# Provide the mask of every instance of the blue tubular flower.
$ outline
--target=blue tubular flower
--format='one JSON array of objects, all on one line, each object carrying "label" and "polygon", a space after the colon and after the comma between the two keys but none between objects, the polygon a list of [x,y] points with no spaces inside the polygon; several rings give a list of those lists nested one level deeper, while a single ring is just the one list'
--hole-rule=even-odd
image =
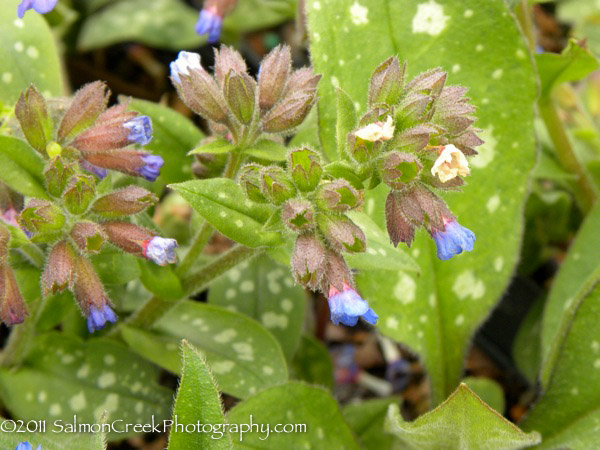
[{"label": "blue tubular flower", "polygon": [[141,145],[145,145],[151,142],[153,135],[152,122],[149,116],[138,116],[134,118],[123,124],[124,127],[130,130],[128,141],[137,143]]},{"label": "blue tubular flower", "polygon": [[45,14],[53,10],[59,0],[23,0],[18,7],[18,17],[23,18],[27,10],[32,9],[41,14]]},{"label": "blue tubular flower", "polygon": [[338,291],[335,287],[331,286],[329,290],[329,305],[333,324],[338,325],[340,322],[345,325],[352,326],[356,325],[359,317],[363,317],[367,322],[374,325],[378,321],[378,316],[372,308],[370,308],[368,302],[361,298],[359,294],[348,284],[344,282],[344,288],[342,292]]},{"label": "blue tubular flower", "polygon": [[223,24],[223,18],[212,9],[203,9],[200,13],[199,19],[196,27],[196,31],[199,35],[208,34],[208,43],[215,43],[219,41]]},{"label": "blue tubular flower", "polygon": [[445,230],[441,231],[437,230],[433,231],[433,237],[436,243],[437,249],[437,255],[440,260],[448,260],[464,251],[471,251],[474,249],[474,245],[476,238],[474,233],[461,225],[454,219],[450,220],[445,220]]},{"label": "blue tubular flower", "polygon": [[87,324],[89,332],[92,333],[105,327],[107,321],[115,324],[117,320],[117,316],[114,312],[109,305],[105,304],[101,310],[95,306],[91,306],[89,312],[87,320]]},{"label": "blue tubular flower", "polygon": [[161,266],[165,266],[169,263],[172,264],[176,262],[176,257],[175,250],[178,246],[176,239],[169,239],[156,236],[144,242],[144,257],[152,261]]},{"label": "blue tubular flower", "polygon": [[144,177],[147,181],[155,181],[160,174],[160,170],[164,164],[163,158],[157,155],[147,155],[142,157],[145,164],[139,170],[140,175]]},{"label": "blue tubular flower", "polygon": [[181,51],[178,55],[177,59],[170,63],[170,74],[173,79],[176,83],[181,83],[180,75],[189,76],[189,69],[201,69],[200,55],[196,53]]},{"label": "blue tubular flower", "polygon": [[[27,441],[26,441],[18,444],[15,450],[33,450],[33,448],[32,444]],[[42,450],[42,447],[43,446],[39,445],[36,450]]]}]

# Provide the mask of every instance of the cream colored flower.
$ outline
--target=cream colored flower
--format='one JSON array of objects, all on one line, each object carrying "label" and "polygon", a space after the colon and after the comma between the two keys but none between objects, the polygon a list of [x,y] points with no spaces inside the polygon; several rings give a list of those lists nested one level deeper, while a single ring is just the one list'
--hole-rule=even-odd
[{"label": "cream colored flower", "polygon": [[467,159],[461,151],[452,144],[445,146],[443,150],[435,162],[431,170],[431,173],[439,178],[444,183],[458,176],[467,176],[470,172]]},{"label": "cream colored flower", "polygon": [[392,117],[388,116],[386,122],[376,122],[368,125],[356,131],[354,134],[358,137],[364,140],[373,142],[377,141],[381,141],[390,140],[393,136],[394,131],[395,127],[394,126]]}]

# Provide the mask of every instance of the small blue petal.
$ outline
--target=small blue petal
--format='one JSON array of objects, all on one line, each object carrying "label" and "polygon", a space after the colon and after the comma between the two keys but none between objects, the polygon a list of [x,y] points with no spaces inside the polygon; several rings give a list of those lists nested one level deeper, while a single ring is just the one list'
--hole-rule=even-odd
[{"label": "small blue petal", "polygon": [[80,159],[80,166],[85,170],[95,175],[101,179],[104,179],[108,174],[108,170],[94,165],[90,163],[84,159]]},{"label": "small blue petal", "polygon": [[103,309],[101,310],[94,306],[91,306],[87,320],[87,324],[89,332],[92,333],[105,327],[107,321],[114,323],[117,321],[117,317],[113,310],[108,305],[104,305]]},{"label": "small blue petal", "polygon": [[474,245],[476,238],[474,233],[461,225],[456,221],[452,221],[446,224],[446,229],[443,231],[438,231],[434,232],[433,237],[437,247],[437,255],[440,260],[448,260],[464,251],[471,251],[474,249]]},{"label": "small blue petal", "polygon": [[337,324],[341,323],[348,326],[353,326],[357,324],[359,317],[363,317],[368,323],[375,324],[378,318],[377,314],[369,307],[368,302],[361,298],[359,294],[351,287],[347,287],[343,292],[337,292],[329,298],[329,303],[332,323]]},{"label": "small blue petal", "polygon": [[142,158],[145,164],[145,165],[141,167],[139,171],[140,175],[149,181],[155,181],[160,175],[160,170],[164,164],[163,158],[157,155],[147,155]]},{"label": "small blue petal", "polygon": [[170,63],[170,70],[171,76],[176,83],[181,83],[180,75],[189,76],[189,69],[201,69],[200,55],[196,53],[188,52],[184,51],[180,51],[176,60]]},{"label": "small blue petal", "polygon": [[150,260],[161,266],[164,266],[168,264],[172,264],[176,262],[176,254],[174,249],[178,247],[177,241],[173,239],[164,238],[156,236],[151,239],[147,244],[144,256]]},{"label": "small blue petal", "polygon": [[208,34],[208,43],[215,43],[219,41],[222,29],[223,21],[222,17],[209,10],[201,10],[198,22],[196,26],[196,32],[201,35]]},{"label": "small blue petal", "polygon": [[133,142],[137,143],[141,145],[145,145],[151,142],[153,136],[152,122],[149,116],[138,116],[126,122],[123,126],[131,131],[128,137],[128,140],[133,143]]},{"label": "small blue petal", "polygon": [[18,17],[23,18],[27,10],[32,9],[41,14],[46,14],[53,10],[59,0],[23,0],[18,7]]},{"label": "small blue petal", "polygon": [[33,448],[32,444],[27,441],[26,441],[18,444],[15,450],[33,450]]}]

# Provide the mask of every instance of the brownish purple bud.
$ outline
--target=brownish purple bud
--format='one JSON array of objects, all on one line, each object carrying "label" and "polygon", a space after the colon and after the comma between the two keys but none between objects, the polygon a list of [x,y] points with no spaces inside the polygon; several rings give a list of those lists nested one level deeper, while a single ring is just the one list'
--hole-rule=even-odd
[{"label": "brownish purple bud", "polygon": [[418,75],[407,84],[406,91],[410,93],[416,92],[435,97],[439,96],[441,93],[447,78],[447,73],[441,70],[441,68],[435,68]]},{"label": "brownish purple bud", "polygon": [[44,98],[32,84],[20,97],[15,108],[15,114],[21,126],[22,131],[30,145],[39,152],[44,153],[47,145],[53,138],[53,121],[48,111],[46,102]]},{"label": "brownish purple bud", "polygon": [[104,230],[110,242],[116,246],[127,252],[141,257],[145,257],[145,253],[148,241],[150,241],[155,235],[151,231],[139,226],[125,222],[108,222],[103,224],[102,225]]},{"label": "brownish purple bud", "polygon": [[160,168],[164,165],[164,161],[160,156],[151,154],[147,152],[135,150],[121,150],[116,152],[96,153],[90,153],[85,156],[85,160],[94,166],[106,169],[116,170],[134,176],[139,176],[143,177],[149,181],[155,181],[160,174]]},{"label": "brownish purple bud", "polygon": [[304,234],[297,237],[292,256],[291,265],[292,273],[296,282],[315,291],[319,287],[326,265],[326,258],[325,260],[326,251],[323,245],[317,237],[313,234]]},{"label": "brownish purple bud", "polygon": [[296,192],[296,188],[289,178],[286,172],[281,167],[275,166],[262,168],[261,175],[261,192],[268,200],[277,205],[281,204],[287,200],[295,196]]},{"label": "brownish purple bud", "polygon": [[321,179],[323,171],[321,164],[321,157],[316,151],[306,148],[293,150],[289,153],[288,160],[288,169],[293,180],[297,188],[303,192],[311,192],[317,187]]},{"label": "brownish purple bud", "polygon": [[[415,230],[423,221],[423,217],[420,208],[414,200],[405,201],[408,197],[402,192],[392,190],[389,193],[386,202],[386,223],[389,237],[394,246],[397,246],[399,242],[404,242],[410,247],[414,238]],[[413,213],[412,220],[408,218],[404,211],[403,207],[414,208]],[[420,220],[415,220],[415,214],[418,219],[420,216]]]},{"label": "brownish purple bud", "polygon": [[345,251],[353,253],[362,252],[366,251],[366,238],[362,230],[347,217],[340,215],[318,214],[317,221],[319,228],[330,243],[337,251]]},{"label": "brownish purple bud", "polygon": [[256,84],[255,80],[245,73],[239,73],[231,70],[226,77],[223,87],[225,98],[234,116],[243,124],[248,124],[252,119],[255,106],[255,94]]},{"label": "brownish purple bud", "polygon": [[469,130],[457,137],[452,138],[450,143],[454,145],[458,148],[467,156],[477,155],[477,151],[473,148],[481,145],[485,142],[479,138],[475,133],[475,131]]},{"label": "brownish purple bud", "polygon": [[431,233],[434,230],[445,230],[445,225],[444,218],[450,220],[454,218],[454,217],[442,199],[425,187],[421,185],[416,187],[411,194],[418,204],[425,218],[425,226]]},{"label": "brownish purple bud", "polygon": [[412,92],[403,98],[398,105],[396,111],[396,120],[405,128],[409,127],[419,122],[424,121],[429,119],[433,112],[431,105],[433,104],[434,98],[430,96],[422,94],[418,92]]},{"label": "brownish purple bud", "polygon": [[65,114],[60,124],[58,132],[58,140],[61,142],[72,138],[87,128],[91,126],[105,109],[110,95],[105,84],[100,81],[95,81],[84,86],[76,93],[71,105]]},{"label": "brownish purple bud", "polygon": [[8,264],[0,264],[0,319],[9,326],[21,323],[23,322],[27,313],[26,307],[18,286],[14,273]]},{"label": "brownish purple bud", "polygon": [[227,74],[232,70],[239,74],[243,74],[247,73],[247,67],[245,62],[241,55],[234,49],[225,45],[221,45],[218,51],[215,48],[215,77],[220,87],[223,87]]},{"label": "brownish purple bud", "polygon": [[21,227],[31,233],[35,233],[54,234],[61,230],[65,222],[65,217],[59,208],[51,203],[44,200],[36,199],[32,199],[27,204],[24,210],[17,216],[17,221]]},{"label": "brownish purple bud", "polygon": [[59,241],[51,250],[47,259],[47,262],[41,277],[41,282],[43,295],[46,296],[60,292],[67,288],[71,290],[74,279],[75,262],[76,254],[74,250],[67,241]]},{"label": "brownish purple bud", "polygon": [[393,189],[402,189],[409,183],[417,178],[422,169],[422,165],[418,159],[412,154],[395,151],[392,151],[385,154],[378,162],[378,168],[381,179]]},{"label": "brownish purple bud", "polygon": [[316,196],[316,200],[317,204],[320,208],[328,211],[343,212],[358,208],[363,203],[362,195],[347,181],[343,179],[337,179],[333,181],[320,186]]},{"label": "brownish purple bud", "polygon": [[69,179],[69,184],[64,193],[64,204],[67,210],[71,213],[77,215],[83,214],[88,208],[95,197],[95,180],[93,176],[89,175],[77,174]]},{"label": "brownish purple bud", "polygon": [[380,153],[383,146],[383,142],[379,140],[373,141],[362,139],[354,133],[348,133],[347,138],[347,145],[348,153],[353,160],[360,164],[366,163],[370,161]]},{"label": "brownish purple bud", "polygon": [[11,236],[9,230],[5,226],[0,223],[0,265],[6,263],[9,251],[9,244]]},{"label": "brownish purple bud", "polygon": [[291,56],[290,49],[287,45],[282,46],[280,45],[271,51],[264,59],[260,67],[258,75],[259,101],[260,108],[264,111],[273,107],[280,98],[291,70]]},{"label": "brownish purple bud", "polygon": [[257,164],[248,164],[241,168],[239,179],[239,183],[245,193],[250,200],[260,203],[265,203],[268,201],[262,192],[262,179],[261,172],[263,167]]},{"label": "brownish purple bud", "polygon": [[352,274],[343,257],[340,253],[329,248],[325,256],[326,262],[325,271],[321,283],[321,290],[327,297],[332,286],[339,291],[343,291],[346,284],[353,287],[354,285]]},{"label": "brownish purple bud", "polygon": [[396,57],[391,57],[378,66],[371,77],[371,81],[369,91],[368,101],[370,105],[378,103],[386,103],[392,105],[398,102],[401,97],[403,89],[404,77],[406,69],[406,63],[401,67]]},{"label": "brownish purple bud", "polygon": [[270,133],[276,133],[291,130],[302,123],[310,111],[316,99],[316,92],[306,91],[296,93],[280,102],[269,111],[264,118],[263,131]]},{"label": "brownish purple bud", "polygon": [[75,163],[66,162],[61,156],[57,156],[48,162],[44,170],[44,175],[46,182],[48,193],[54,197],[61,197],[67,186],[70,179],[75,173]]},{"label": "brownish purple bud", "polygon": [[107,239],[106,234],[101,226],[93,222],[89,222],[79,222],[74,225],[71,231],[70,235],[79,248],[86,253],[91,254],[98,253],[101,249]]},{"label": "brownish purple bud", "polygon": [[417,152],[423,150],[428,144],[432,136],[438,135],[441,131],[440,129],[430,125],[421,124],[404,130],[396,134],[391,144],[391,147],[406,152]]},{"label": "brownish purple bud", "polygon": [[301,68],[292,72],[281,95],[282,99],[294,93],[303,91],[314,92],[317,88],[318,83],[322,77],[321,75],[315,75],[312,68],[306,68]]},{"label": "brownish purple bud", "polygon": [[125,125],[138,116],[138,113],[134,111],[127,111],[128,105],[124,103],[112,107],[101,114],[96,121],[93,127],[89,128],[78,135],[73,142],[73,146],[84,153],[93,153],[122,148],[127,146],[132,142],[129,138],[131,130]]},{"label": "brownish purple bud", "polygon": [[294,198],[285,202],[282,207],[282,220],[287,227],[291,230],[298,233],[308,231],[314,227],[314,214],[312,206],[310,202],[306,200],[298,198]]},{"label": "brownish purple bud", "polygon": [[158,197],[151,192],[143,188],[132,185],[104,196],[95,201],[92,207],[92,212],[111,218],[123,216],[127,216],[139,213],[152,206],[158,201]]}]

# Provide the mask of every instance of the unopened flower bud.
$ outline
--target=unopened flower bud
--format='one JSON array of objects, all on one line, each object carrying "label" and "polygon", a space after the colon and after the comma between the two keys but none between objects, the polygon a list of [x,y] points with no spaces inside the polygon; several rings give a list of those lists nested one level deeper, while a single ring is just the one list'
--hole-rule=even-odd
[{"label": "unopened flower bud", "polygon": [[41,284],[44,297],[60,292],[67,288],[71,289],[73,284],[74,278],[75,262],[76,254],[74,250],[67,241],[61,241],[54,245],[50,252],[43,272],[41,278]]},{"label": "unopened flower bud", "polygon": [[401,67],[396,57],[391,57],[378,66],[371,77],[368,100],[370,105],[377,103],[385,103],[392,105],[398,102],[402,94],[406,64]]},{"label": "unopened flower bud", "polygon": [[93,124],[105,108],[107,104],[109,97],[105,83],[96,81],[85,85],[75,95],[71,105],[63,117],[58,130],[58,139],[62,142],[72,138]]},{"label": "unopened flower bud", "polygon": [[384,182],[394,189],[401,189],[416,178],[422,169],[422,165],[414,155],[407,153],[393,151],[385,154],[378,162],[378,167],[381,178]]},{"label": "unopened flower bud", "polygon": [[294,93],[303,91],[314,92],[317,88],[318,83],[322,77],[321,75],[315,75],[312,68],[306,67],[293,71],[289,77],[281,96],[286,97]]},{"label": "unopened flower bud", "polygon": [[418,204],[425,218],[426,218],[425,225],[429,232],[431,233],[435,230],[444,230],[444,218],[454,219],[451,213],[443,200],[423,185],[420,185],[411,191],[410,195]]},{"label": "unopened flower bud", "polygon": [[242,124],[247,124],[252,120],[255,104],[255,96],[256,82],[250,76],[245,73],[239,73],[231,70],[226,77],[224,84],[224,95],[232,113]]},{"label": "unopened flower bud", "polygon": [[338,252],[332,249],[328,249],[325,256],[326,265],[320,288],[322,292],[327,296],[332,285],[334,287],[341,292],[346,284],[353,286],[353,279],[349,268],[342,255]]},{"label": "unopened flower bud", "polygon": [[318,206],[323,209],[328,211],[343,212],[355,209],[362,204],[362,198],[359,192],[347,181],[343,179],[336,179],[334,181],[321,185],[317,193],[316,200]]},{"label": "unopened flower bud", "polygon": [[261,175],[261,186],[263,195],[274,204],[279,205],[295,195],[296,193],[296,189],[286,173],[281,167],[275,166],[272,166],[263,168]]},{"label": "unopened flower bud", "polygon": [[107,238],[106,234],[101,226],[93,222],[89,222],[79,222],[74,225],[71,231],[70,235],[79,248],[86,253],[91,254],[98,253],[102,248]]},{"label": "unopened flower bud", "polygon": [[305,91],[291,95],[274,106],[266,115],[264,119],[263,130],[269,133],[276,133],[291,130],[302,123],[310,111],[316,99],[316,94],[308,91]]},{"label": "unopened flower bud", "polygon": [[319,183],[323,172],[320,155],[314,150],[304,148],[291,151],[288,158],[288,169],[293,180],[296,186],[300,191],[307,192],[313,191]]},{"label": "unopened flower bud", "polygon": [[53,138],[53,121],[51,116],[48,111],[46,102],[44,98],[32,84],[20,97],[15,108],[15,114],[21,126],[22,131],[30,145],[39,152],[44,153],[47,145]]},{"label": "unopened flower bud", "polygon": [[185,76],[189,77],[191,70],[202,70],[200,55],[196,53],[182,51],[178,53],[178,58],[174,61],[170,63],[170,71],[171,77],[176,85],[180,84],[181,80],[180,76]]},{"label": "unopened flower bud", "polygon": [[272,108],[279,99],[282,93],[291,70],[291,55],[289,47],[280,45],[271,51],[264,59],[260,67],[258,77],[259,99],[259,107],[264,111]]},{"label": "unopened flower bud", "polygon": [[116,323],[117,317],[111,307],[110,301],[105,292],[101,282],[90,261],[86,258],[82,256],[78,256],[75,264],[76,272],[74,282],[74,295],[87,319],[88,330],[91,333],[104,328],[107,322]]},{"label": "unopened flower bud", "polygon": [[420,122],[428,120],[433,113],[432,105],[434,101],[433,97],[416,92],[413,92],[403,98],[398,105],[396,109],[396,118],[397,122],[402,124],[403,128],[406,128],[414,125]]},{"label": "unopened flower bud", "polygon": [[366,238],[362,230],[348,218],[344,216],[335,216],[327,214],[319,214],[317,217],[317,222],[320,230],[335,249],[339,251],[345,251],[353,253],[358,252],[364,252],[366,249]]},{"label": "unopened flower bud", "polygon": [[468,166],[468,162],[464,154],[457,148],[451,144],[444,147],[431,169],[431,174],[437,177],[444,183],[459,176],[463,177],[469,175],[470,171]]},{"label": "unopened flower bud", "polygon": [[26,306],[21,294],[13,271],[8,264],[0,264],[0,319],[9,326],[21,323],[23,322],[27,313]]},{"label": "unopened flower bud", "polygon": [[98,167],[90,163],[86,160],[84,159],[80,159],[79,162],[80,167],[88,172],[89,172],[101,179],[104,179],[108,174],[108,170],[104,169],[105,168]]},{"label": "unopened flower bud", "polygon": [[248,198],[253,201],[259,203],[266,203],[267,201],[261,190],[262,182],[261,174],[262,166],[255,164],[248,164],[241,168],[239,179],[239,183]]},{"label": "unopened flower bud", "polygon": [[67,210],[71,213],[77,215],[84,214],[95,197],[95,181],[93,177],[88,175],[78,174],[70,178],[69,184],[64,193],[64,204]]},{"label": "unopened flower bud", "polygon": [[304,234],[297,237],[292,257],[291,263],[292,273],[297,283],[299,283],[312,290],[316,290],[319,286],[326,266],[326,251],[323,245],[317,237],[313,234]]},{"label": "unopened flower bud", "polygon": [[234,48],[223,45],[222,44],[218,50],[215,49],[215,77],[220,87],[224,86],[225,79],[231,70],[239,74],[243,74],[247,73],[247,66],[242,56]]},{"label": "unopened flower bud", "polygon": [[17,219],[18,223],[26,232],[35,233],[44,233],[53,234],[61,230],[65,222],[65,217],[59,208],[51,203],[44,200],[37,199],[33,199],[28,202],[25,208],[20,214]]},{"label": "unopened flower bud", "polygon": [[391,147],[397,150],[405,152],[417,152],[423,150],[428,144],[432,136],[440,135],[438,134],[442,131],[440,129],[430,125],[420,124],[397,133],[394,137],[391,143]]},{"label": "unopened flower bud", "polygon": [[420,207],[418,203],[414,197],[408,193],[393,190],[389,192],[386,202],[386,223],[389,237],[394,246],[397,246],[399,242],[404,242],[410,247],[415,235],[415,229],[423,223],[424,217]]},{"label": "unopened flower bud", "polygon": [[155,194],[143,188],[132,185],[104,196],[96,200],[92,207],[92,211],[105,217],[114,217],[127,216],[139,213],[154,205],[158,200]]},{"label": "unopened flower bud", "polygon": [[447,73],[443,71],[439,68],[435,68],[420,74],[408,83],[406,87],[406,92],[409,93],[417,92],[435,97],[439,96],[441,93],[447,78]]},{"label": "unopened flower bud", "polygon": [[347,145],[348,153],[353,160],[360,164],[369,162],[379,154],[382,148],[382,141],[367,141],[356,136],[355,133],[348,133],[347,140]]},{"label": "unopened flower bud", "polygon": [[116,246],[127,252],[144,258],[145,248],[145,243],[154,237],[154,233],[147,229],[127,222],[107,222],[102,224],[102,226],[110,242]]},{"label": "unopened flower bud", "polygon": [[461,150],[465,155],[470,156],[477,155],[477,151],[473,148],[481,145],[485,142],[477,136],[474,131],[466,131],[466,132],[457,137],[452,137],[451,143]]},{"label": "unopened flower bud", "polygon": [[5,264],[8,256],[9,248],[9,243],[11,236],[9,230],[5,226],[0,223],[0,265]]},{"label": "unopened flower bud", "polygon": [[86,161],[94,166],[106,169],[116,170],[130,175],[143,177],[149,181],[155,181],[160,174],[160,170],[164,163],[163,158],[157,155],[153,155],[146,152],[134,150],[119,150],[121,151],[106,153],[92,153],[85,155]]},{"label": "unopened flower bud", "polygon": [[[138,113],[134,111],[127,111],[128,105],[124,103],[112,107],[108,109],[100,115],[93,126],[80,133],[73,141],[73,146],[85,154],[90,154],[123,148],[137,141],[134,139],[150,139],[151,135],[147,137],[144,133],[149,130],[141,125]],[[149,133],[152,131],[150,126]],[[132,128],[136,129],[139,131],[132,130]]]},{"label": "unopened flower bud", "polygon": [[58,156],[48,162],[44,170],[44,176],[46,180],[46,186],[49,194],[55,197],[61,197],[70,179],[75,173],[75,168],[73,163],[66,162],[62,157]]},{"label": "unopened flower bud", "polygon": [[313,214],[313,209],[311,203],[305,199],[294,198],[285,202],[282,207],[282,219],[285,225],[291,230],[298,233],[307,231],[314,227]]},{"label": "unopened flower bud", "polygon": [[161,266],[164,266],[168,264],[175,264],[177,257],[174,249],[178,247],[177,241],[173,239],[164,238],[156,236],[144,242],[144,251],[143,256],[148,259]]}]

